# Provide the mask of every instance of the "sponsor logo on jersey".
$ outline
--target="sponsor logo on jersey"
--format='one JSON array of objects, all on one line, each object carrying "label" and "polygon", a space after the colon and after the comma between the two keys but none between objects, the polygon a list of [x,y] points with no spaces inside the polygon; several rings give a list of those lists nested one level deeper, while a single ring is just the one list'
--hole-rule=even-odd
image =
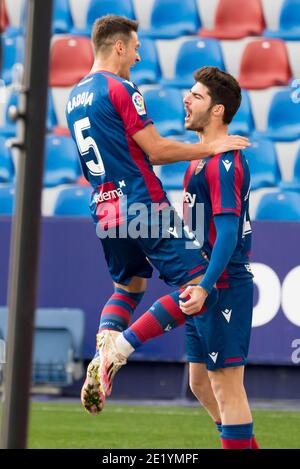
[{"label": "sponsor logo on jersey", "polygon": [[210,354],[208,354],[213,361],[215,363],[216,363],[218,356],[218,352],[213,352]]},{"label": "sponsor logo on jersey", "polygon": [[229,171],[232,164],[233,163],[228,160],[222,160],[222,162],[227,172]]},{"label": "sponsor logo on jersey", "polygon": [[198,164],[195,170],[195,175],[199,174],[204,167],[206,163],[206,160],[205,159],[201,159]]},{"label": "sponsor logo on jersey", "polygon": [[132,101],[136,109],[136,110],[139,115],[144,115],[146,114],[145,103],[144,105],[144,100],[141,94],[137,92],[135,92],[132,96]]},{"label": "sponsor logo on jersey", "polygon": [[117,188],[109,191],[103,192],[94,195],[94,201],[96,204],[107,201],[114,200],[123,196],[124,195],[122,190],[121,188]]},{"label": "sponsor logo on jersey", "polygon": [[224,317],[228,323],[230,322],[232,311],[232,309],[228,310],[230,309],[226,309],[221,311]]},{"label": "sponsor logo on jersey", "polygon": [[186,203],[190,206],[188,207],[194,207],[196,200],[196,194],[192,194],[188,192],[185,192],[184,195],[184,203]]},{"label": "sponsor logo on jersey", "polygon": [[68,101],[67,108],[68,113],[72,112],[73,110],[74,109],[80,106],[83,106],[92,105],[94,93],[84,92],[79,94],[78,94]]}]

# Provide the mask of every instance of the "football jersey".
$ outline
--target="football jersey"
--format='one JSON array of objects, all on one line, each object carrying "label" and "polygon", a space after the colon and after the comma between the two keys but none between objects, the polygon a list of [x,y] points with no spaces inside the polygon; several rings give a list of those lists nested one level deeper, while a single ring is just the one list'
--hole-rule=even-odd
[{"label": "football jersey", "polygon": [[240,279],[253,278],[249,262],[252,235],[249,214],[250,173],[247,161],[242,153],[238,151],[230,151],[212,157],[191,162],[185,174],[184,185],[185,190],[184,199],[184,218],[190,229],[196,232],[196,204],[203,204],[204,210],[204,242],[201,250],[210,258],[216,237],[216,230],[214,222],[214,217],[220,214],[233,214],[239,217],[239,224],[237,245],[227,266],[217,283],[218,287],[228,287]]},{"label": "football jersey", "polygon": [[69,130],[76,143],[83,173],[94,189],[91,200],[90,208],[95,222],[105,218],[107,221],[107,212],[112,208],[111,226],[118,225],[128,217],[128,207],[134,203],[142,203],[148,205],[154,202],[165,204],[169,203],[160,181],[155,174],[147,156],[136,143],[132,137],[135,133],[143,129],[152,122],[147,113],[143,98],[137,87],[133,83],[107,71],[100,71],[84,77],[71,91],[66,109],[66,114]]}]

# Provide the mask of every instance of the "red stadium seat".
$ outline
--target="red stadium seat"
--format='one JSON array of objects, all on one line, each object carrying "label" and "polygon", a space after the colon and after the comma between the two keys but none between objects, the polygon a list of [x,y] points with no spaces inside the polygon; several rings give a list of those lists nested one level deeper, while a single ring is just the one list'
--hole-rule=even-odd
[{"label": "red stadium seat", "polygon": [[261,89],[281,85],[287,85],[291,77],[291,71],[286,46],[283,40],[277,39],[272,39],[268,40],[264,39],[261,39],[248,43],[243,52],[240,65],[239,83],[242,88],[251,89]]},{"label": "red stadium seat", "polygon": [[90,39],[86,37],[74,36],[65,36],[54,41],[51,49],[50,66],[50,82],[49,86],[54,87],[58,87],[71,86],[75,84],[87,74],[89,73],[93,63],[93,52]]},{"label": "red stadium seat", "polygon": [[0,3],[0,32],[3,32],[9,24],[9,20],[8,17],[5,2],[5,0],[2,0]]},{"label": "red stadium seat", "polygon": [[261,35],[265,27],[265,23],[261,1],[262,0],[249,0],[243,3],[242,9],[240,0],[219,0],[215,16],[215,27],[211,30],[202,28],[199,33],[201,37],[212,37],[220,39],[238,39],[252,35]]}]

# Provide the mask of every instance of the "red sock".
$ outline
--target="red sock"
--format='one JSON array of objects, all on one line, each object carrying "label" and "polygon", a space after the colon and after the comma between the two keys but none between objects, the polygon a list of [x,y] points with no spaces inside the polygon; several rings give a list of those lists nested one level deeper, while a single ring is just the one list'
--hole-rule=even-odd
[{"label": "red sock", "polygon": [[260,448],[257,442],[255,435],[253,435],[251,439],[251,449],[260,449]]},{"label": "red sock", "polygon": [[222,438],[221,436],[221,440],[222,448],[225,449],[252,449],[251,443],[252,441],[252,439],[232,439]]}]

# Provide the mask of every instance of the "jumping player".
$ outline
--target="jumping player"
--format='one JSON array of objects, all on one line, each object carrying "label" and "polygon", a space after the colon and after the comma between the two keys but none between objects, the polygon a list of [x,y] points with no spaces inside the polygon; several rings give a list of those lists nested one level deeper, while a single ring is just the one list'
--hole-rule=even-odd
[{"label": "jumping player", "polygon": [[[192,249],[188,257],[185,253],[185,243],[190,240],[183,229],[181,237],[172,236],[174,226],[183,225],[174,213],[168,230],[164,227],[161,219],[170,204],[159,180],[153,171],[152,164],[164,164],[177,161],[192,160],[232,149],[242,149],[249,145],[247,139],[236,136],[226,136],[206,143],[186,144],[169,140],[159,135],[147,113],[143,98],[137,87],[130,80],[130,68],[140,60],[138,49],[137,22],[119,16],[109,15],[96,21],[93,28],[92,37],[95,59],[91,72],[72,89],[66,111],[69,129],[77,145],[83,173],[94,189],[91,198],[90,208],[104,251],[110,273],[114,283],[115,291],[102,310],[98,338],[98,348],[110,342],[113,333],[120,334],[128,325],[132,315],[146,288],[146,279],[152,276],[152,268],[149,261],[158,269],[162,278],[170,285],[179,286],[199,282],[208,264],[198,251]],[[97,354],[89,365],[81,396],[83,404],[90,413],[98,413],[102,408],[105,395],[109,390],[109,383],[100,385],[99,367],[100,360]],[[142,342],[184,322],[185,316],[179,308],[177,295],[177,309],[169,302],[168,315],[161,307],[146,325],[144,335],[138,339]],[[147,215],[140,222],[147,229],[157,228],[157,236],[132,237],[128,226],[136,217],[131,208],[138,203],[162,216],[153,224]],[[115,361],[113,369],[109,370],[111,379],[119,365]],[[214,291],[206,305],[215,295]]]}]

